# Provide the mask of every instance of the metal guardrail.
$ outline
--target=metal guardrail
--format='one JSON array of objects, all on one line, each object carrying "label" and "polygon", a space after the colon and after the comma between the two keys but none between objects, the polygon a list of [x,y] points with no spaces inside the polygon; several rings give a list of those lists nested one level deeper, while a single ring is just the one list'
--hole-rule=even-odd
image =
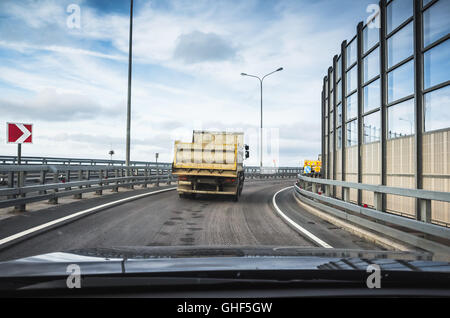
[{"label": "metal guardrail", "polygon": [[275,179],[296,178],[299,173],[301,172],[301,168],[289,167],[273,167],[275,168],[270,167],[268,168],[264,166],[262,170],[260,167],[255,167],[249,166],[244,168],[244,170],[246,179]]},{"label": "metal guardrail", "polygon": [[[411,189],[355,183],[335,180],[320,179],[298,176],[298,183],[294,186],[296,195],[306,203],[341,219],[354,223],[407,243],[427,250],[450,255],[450,228],[431,223],[431,201],[437,201],[450,202],[450,193],[417,189]],[[420,201],[420,211],[414,219],[393,214],[383,210],[382,195],[390,194],[415,198]],[[374,192],[374,209],[363,207],[350,202],[350,188]],[[344,200],[337,199],[330,196],[332,186],[338,186],[343,188]]]},{"label": "metal guardrail", "polygon": [[[43,157],[42,157],[27,156],[29,157],[21,157],[21,165],[31,165],[35,164],[42,165],[63,165],[67,166],[76,165],[110,165],[125,167],[125,160],[119,160],[98,159],[76,158]],[[268,175],[275,174],[296,175],[301,172],[302,168],[292,167],[264,167],[262,168],[254,166],[246,166],[244,168],[246,173],[251,174],[259,174]],[[167,169],[172,167],[172,163],[162,162],[130,161],[130,166],[140,166],[165,168]],[[0,166],[5,165],[17,165],[17,156],[0,156]]]},{"label": "metal guardrail", "polygon": [[420,200],[420,208],[416,216],[416,219],[424,222],[431,223],[431,201],[437,201],[450,202],[450,192],[444,192],[416,189],[402,188],[379,185],[374,185],[357,183],[335,180],[308,178],[310,177],[299,176],[299,182],[313,183],[313,192],[315,192],[314,185],[320,184],[325,187],[325,195],[329,196],[330,190],[330,186],[338,186],[343,188],[344,197],[344,201],[349,202],[350,200],[350,188],[369,191],[374,193],[374,209],[383,212],[382,195],[388,194],[415,198]]},{"label": "metal guardrail", "polygon": [[[82,199],[82,193],[91,192],[95,192],[101,196],[103,190],[107,189],[111,189],[116,193],[120,187],[132,188],[136,185],[141,185],[145,188],[149,184],[153,183],[157,185],[161,182],[165,182],[169,184],[175,179],[172,175],[170,169],[165,168],[146,166],[138,166],[88,165],[15,165],[9,164],[5,165],[0,165],[0,172],[7,174],[7,188],[0,188],[0,198],[7,198],[0,201],[0,208],[15,206],[17,210],[24,211],[26,203],[49,200],[49,203],[58,204],[58,198],[72,195],[77,199]],[[38,185],[34,184],[26,177],[30,175],[34,176],[31,181],[36,181],[36,174],[37,176]],[[71,181],[74,179],[78,181]]]},{"label": "metal guardrail", "polygon": [[364,190],[374,192],[375,196],[382,193],[416,198],[424,200],[434,200],[439,201],[450,202],[450,192],[443,192],[418,189],[402,188],[385,186],[381,185],[374,185],[357,183],[334,180],[322,179],[315,179],[301,176],[303,177],[299,178],[304,181],[316,183],[331,186],[339,186],[343,188],[345,194],[345,190],[350,188]]},{"label": "metal guardrail", "polygon": [[[54,164],[63,165],[104,165],[125,166],[125,160],[93,159],[81,158],[37,157],[29,156],[27,157],[22,157],[20,162],[24,165],[38,164],[41,165],[56,165]],[[263,167],[263,174],[286,173],[295,173],[297,174],[301,172],[301,168],[293,167]],[[148,166],[171,167],[173,163],[161,162],[135,161],[130,161],[130,166]],[[0,156],[0,165],[9,165],[7,164],[16,165],[17,163],[17,156]],[[256,166],[245,166],[245,173],[261,173],[261,168]]]},{"label": "metal guardrail", "polygon": [[[49,164],[72,165],[106,165],[121,166],[125,166],[126,164],[124,160],[93,159],[81,158],[70,158],[48,157],[37,157],[30,156],[26,157],[21,157],[21,164],[33,164],[44,165]],[[130,161],[130,166],[152,166],[167,167],[171,167],[171,163],[160,162],[134,161]],[[0,156],[0,164],[7,165],[5,164],[10,164],[14,165],[17,164],[17,156]]]}]

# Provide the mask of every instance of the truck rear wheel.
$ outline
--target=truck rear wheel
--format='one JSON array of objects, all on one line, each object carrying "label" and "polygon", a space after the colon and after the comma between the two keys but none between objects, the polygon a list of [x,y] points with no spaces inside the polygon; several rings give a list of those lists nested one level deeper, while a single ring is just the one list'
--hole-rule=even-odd
[{"label": "truck rear wheel", "polygon": [[239,177],[238,193],[240,197],[241,193],[242,195],[243,185],[244,187],[245,176],[243,172],[242,173]]},{"label": "truck rear wheel", "polygon": [[233,201],[236,202],[240,201],[239,200],[240,194],[242,189],[241,188],[241,184],[239,181],[237,188],[236,193],[233,197]]}]

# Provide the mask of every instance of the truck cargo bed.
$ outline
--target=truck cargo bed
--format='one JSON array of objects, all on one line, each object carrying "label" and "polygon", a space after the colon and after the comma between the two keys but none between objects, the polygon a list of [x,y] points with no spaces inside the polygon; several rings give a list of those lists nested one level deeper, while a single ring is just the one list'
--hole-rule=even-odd
[{"label": "truck cargo bed", "polygon": [[237,171],[237,158],[238,152],[237,145],[217,145],[213,144],[185,143],[176,141],[175,144],[175,156],[173,166],[174,170],[184,169],[183,170],[189,169],[192,170],[220,170]]},{"label": "truck cargo bed", "polygon": [[174,149],[174,159],[171,173],[178,176],[178,192],[182,198],[187,194],[216,194],[233,195],[237,202],[242,189],[244,181],[243,160],[243,133],[194,131],[193,138],[191,143],[176,141]]}]

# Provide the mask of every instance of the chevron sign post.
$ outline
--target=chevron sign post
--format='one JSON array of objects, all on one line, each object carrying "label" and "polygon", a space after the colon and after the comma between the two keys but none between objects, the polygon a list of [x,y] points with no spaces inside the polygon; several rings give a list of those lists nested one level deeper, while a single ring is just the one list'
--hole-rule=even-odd
[{"label": "chevron sign post", "polygon": [[22,143],[32,143],[32,130],[33,124],[13,123],[7,123],[7,143],[18,144],[18,149],[17,164],[21,165],[21,147]]}]

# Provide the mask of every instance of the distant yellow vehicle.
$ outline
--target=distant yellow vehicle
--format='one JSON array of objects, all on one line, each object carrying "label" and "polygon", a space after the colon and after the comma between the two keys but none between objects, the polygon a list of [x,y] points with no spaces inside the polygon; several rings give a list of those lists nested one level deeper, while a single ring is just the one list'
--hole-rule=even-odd
[{"label": "distant yellow vehicle", "polygon": [[194,131],[192,142],[188,143],[176,141],[174,151],[174,160],[172,166],[172,174],[178,176],[178,185],[177,190],[181,198],[189,195],[194,198],[196,194],[220,194],[233,196],[234,200],[238,201],[242,191],[244,183],[244,170],[243,166],[244,156],[248,159],[248,146],[243,146],[244,136],[242,132],[226,132]]}]

